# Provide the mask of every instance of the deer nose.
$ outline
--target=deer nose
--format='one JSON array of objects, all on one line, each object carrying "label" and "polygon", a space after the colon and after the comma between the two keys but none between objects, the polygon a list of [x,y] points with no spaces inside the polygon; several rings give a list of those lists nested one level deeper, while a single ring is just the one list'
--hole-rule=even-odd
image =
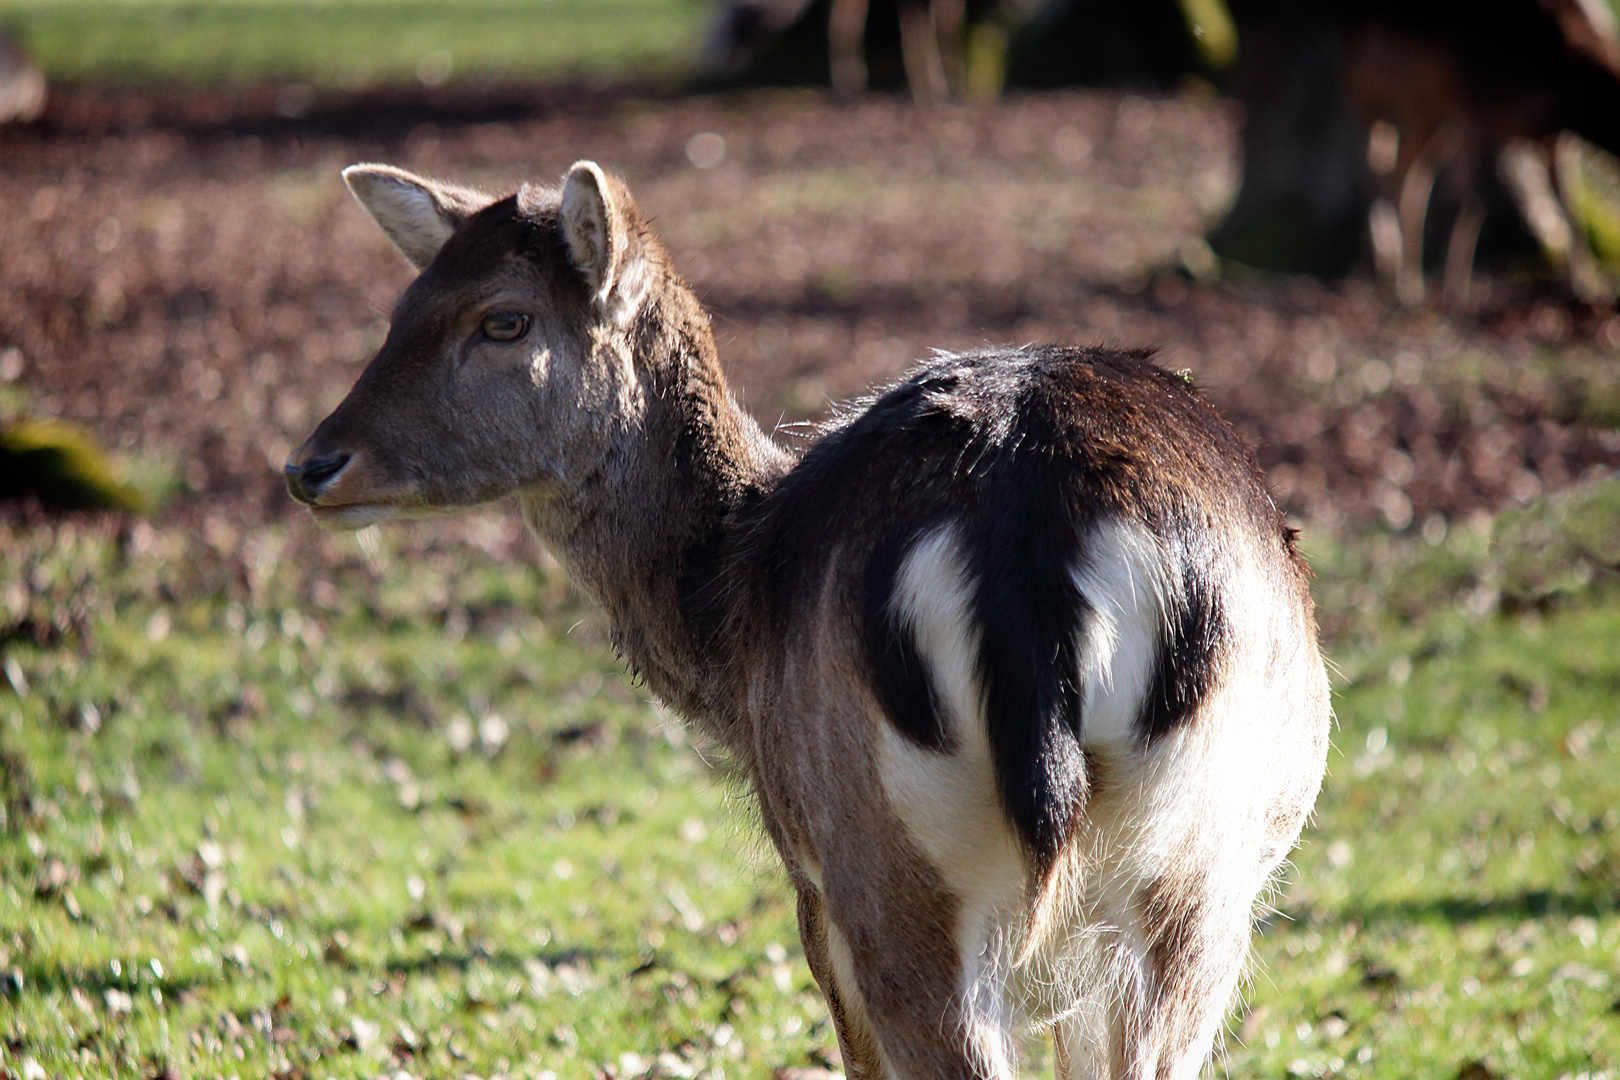
[{"label": "deer nose", "polygon": [[313,505],[326,485],[342,471],[350,461],[351,455],[346,452],[334,452],[299,462],[290,459],[283,468],[289,492],[293,498],[303,503]]}]

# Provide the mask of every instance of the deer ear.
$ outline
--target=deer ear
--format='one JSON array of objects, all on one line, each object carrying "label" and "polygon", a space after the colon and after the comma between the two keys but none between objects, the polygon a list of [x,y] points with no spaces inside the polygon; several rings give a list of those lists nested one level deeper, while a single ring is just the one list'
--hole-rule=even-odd
[{"label": "deer ear", "polygon": [[604,300],[614,285],[627,243],[626,230],[614,187],[595,162],[581,161],[572,166],[565,178],[560,208],[562,226],[573,264],[580,271],[592,293],[599,300]]},{"label": "deer ear", "polygon": [[419,269],[425,268],[458,226],[490,201],[480,193],[426,179],[388,165],[357,164],[343,170],[342,176],[350,191],[410,262]]}]

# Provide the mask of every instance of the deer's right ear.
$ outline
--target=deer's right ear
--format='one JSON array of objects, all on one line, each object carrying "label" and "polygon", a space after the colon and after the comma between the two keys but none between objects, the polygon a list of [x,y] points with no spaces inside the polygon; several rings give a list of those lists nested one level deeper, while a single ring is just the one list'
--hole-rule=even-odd
[{"label": "deer's right ear", "polygon": [[419,269],[425,268],[452,233],[466,219],[490,201],[477,192],[430,180],[391,166],[372,164],[357,164],[343,170],[342,176],[350,191],[410,262]]}]

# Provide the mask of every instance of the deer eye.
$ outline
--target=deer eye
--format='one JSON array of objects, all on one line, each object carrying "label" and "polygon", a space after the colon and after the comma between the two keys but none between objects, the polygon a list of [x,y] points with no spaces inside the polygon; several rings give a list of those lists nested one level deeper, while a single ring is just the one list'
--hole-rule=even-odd
[{"label": "deer eye", "polygon": [[499,342],[511,342],[520,339],[528,332],[530,325],[530,316],[514,312],[495,312],[484,317],[481,326],[483,334],[489,339]]}]

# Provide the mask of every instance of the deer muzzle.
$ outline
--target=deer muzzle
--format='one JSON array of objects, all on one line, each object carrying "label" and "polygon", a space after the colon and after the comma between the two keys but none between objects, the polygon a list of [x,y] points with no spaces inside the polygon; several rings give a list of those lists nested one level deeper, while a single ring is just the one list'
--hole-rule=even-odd
[{"label": "deer muzzle", "polygon": [[284,468],[284,473],[290,495],[299,502],[311,506],[317,505],[322,491],[347,467],[352,457],[346,452],[335,452],[313,456],[306,456],[306,451],[301,448],[290,456]]}]

